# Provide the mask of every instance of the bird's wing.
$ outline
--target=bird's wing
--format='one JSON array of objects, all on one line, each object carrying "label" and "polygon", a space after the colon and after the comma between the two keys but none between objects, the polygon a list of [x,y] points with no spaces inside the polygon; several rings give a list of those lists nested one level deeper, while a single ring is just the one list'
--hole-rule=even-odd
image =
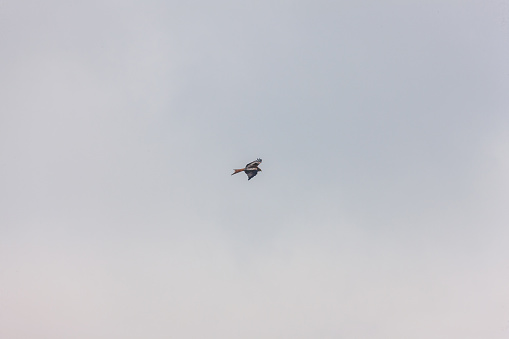
[{"label": "bird's wing", "polygon": [[259,166],[257,165],[260,165],[262,161],[262,159],[259,159],[258,157],[258,159],[252,162],[249,163],[244,167],[249,168],[255,168]]},{"label": "bird's wing", "polygon": [[248,179],[249,180],[255,176],[256,176],[258,172],[255,168],[254,170],[245,170],[246,175],[247,173]]}]

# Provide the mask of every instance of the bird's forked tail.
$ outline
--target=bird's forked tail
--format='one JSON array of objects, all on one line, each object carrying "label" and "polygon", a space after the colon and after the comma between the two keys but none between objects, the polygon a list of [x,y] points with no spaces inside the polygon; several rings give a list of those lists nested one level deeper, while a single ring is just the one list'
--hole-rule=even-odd
[{"label": "bird's forked tail", "polygon": [[232,175],[236,174],[245,170],[245,168],[241,169],[234,169],[234,173],[230,174]]}]

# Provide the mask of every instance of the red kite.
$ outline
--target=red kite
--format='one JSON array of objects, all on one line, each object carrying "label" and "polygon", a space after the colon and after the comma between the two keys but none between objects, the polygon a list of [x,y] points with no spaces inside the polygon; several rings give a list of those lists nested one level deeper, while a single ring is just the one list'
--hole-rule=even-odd
[{"label": "red kite", "polygon": [[258,171],[263,171],[257,167],[261,164],[262,160],[263,159],[258,159],[254,161],[249,163],[242,169],[234,169],[234,173],[231,174],[233,175],[244,171],[247,175],[249,180],[255,176],[257,175]]}]

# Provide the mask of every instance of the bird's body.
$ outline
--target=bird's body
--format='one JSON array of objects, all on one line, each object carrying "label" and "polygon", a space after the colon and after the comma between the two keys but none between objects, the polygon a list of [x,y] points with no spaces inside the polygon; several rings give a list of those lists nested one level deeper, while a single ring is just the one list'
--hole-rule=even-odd
[{"label": "bird's body", "polygon": [[254,161],[249,163],[242,169],[235,169],[233,174],[232,172],[232,176],[233,175],[237,173],[244,172],[247,174],[249,180],[255,176],[257,175],[258,171],[263,171],[259,168],[258,167],[260,163],[261,165],[262,159],[258,159]]}]

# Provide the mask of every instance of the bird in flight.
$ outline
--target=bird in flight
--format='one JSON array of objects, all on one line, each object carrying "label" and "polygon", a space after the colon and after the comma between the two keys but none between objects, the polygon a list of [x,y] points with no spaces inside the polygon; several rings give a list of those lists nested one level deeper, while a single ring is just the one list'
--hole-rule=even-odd
[{"label": "bird in flight", "polygon": [[233,175],[240,172],[245,172],[247,175],[249,180],[255,176],[257,175],[258,171],[263,171],[257,167],[261,164],[262,160],[263,159],[258,158],[258,159],[254,161],[249,163],[242,169],[234,169],[234,173],[231,174]]}]

